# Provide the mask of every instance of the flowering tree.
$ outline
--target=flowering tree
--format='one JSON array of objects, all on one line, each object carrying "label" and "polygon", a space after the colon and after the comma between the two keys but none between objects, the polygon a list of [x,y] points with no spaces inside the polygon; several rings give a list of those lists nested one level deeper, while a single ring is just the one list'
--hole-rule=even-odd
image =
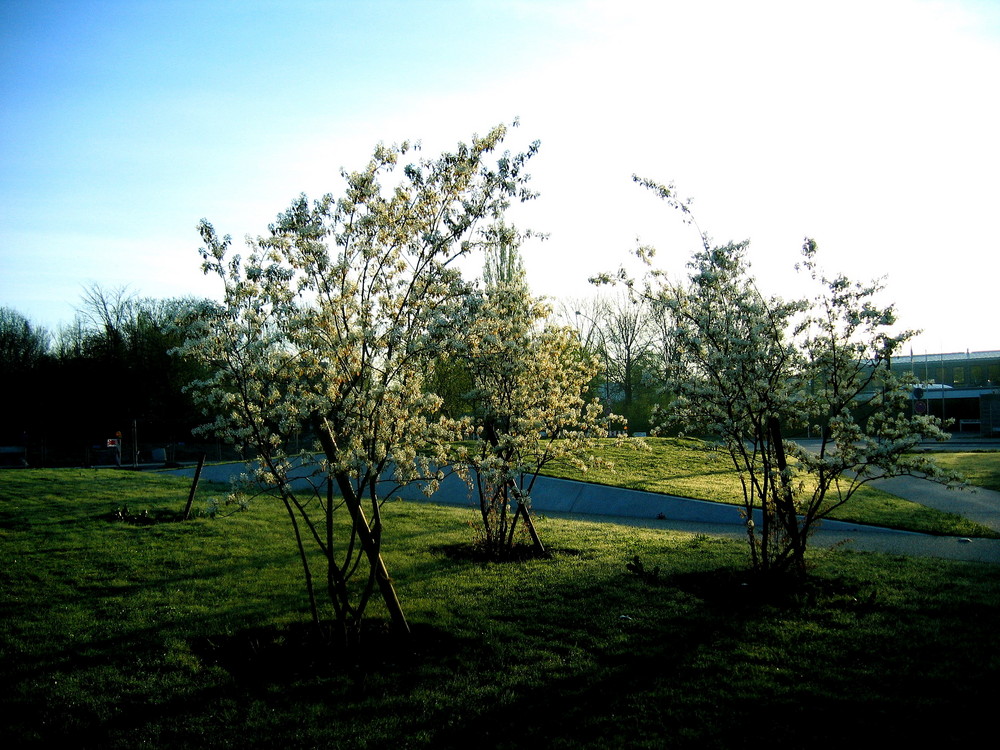
[{"label": "flowering tree", "polygon": [[[193,392],[214,420],[203,428],[246,448],[257,459],[256,480],[273,491],[284,504],[300,553],[315,623],[330,616],[345,643],[357,637],[368,600],[377,592],[386,605],[394,630],[405,633],[409,629],[381,555],[383,535],[381,504],[400,484],[422,480],[430,493],[440,478],[433,465],[444,461],[445,446],[459,434],[456,422],[438,416],[439,397],[424,386],[430,364],[453,337],[452,326],[469,290],[454,262],[489,242],[511,201],[530,198],[524,166],[538,144],[517,155],[504,154],[491,164],[488,156],[502,144],[507,129],[501,126],[439,158],[408,164],[394,185],[383,187],[383,177],[395,175],[410,146],[378,147],[365,170],[343,174],[347,186],[340,200],[328,195],[311,205],[303,195],[278,217],[266,236],[248,241],[249,257],[231,254],[229,236],[220,239],[208,221],[202,221],[204,272],[217,275],[224,285],[224,303],[188,320],[183,354],[205,364],[212,375],[195,383]],[[321,585],[312,571],[317,550],[325,568]],[[315,440],[299,453],[291,449],[300,434]]]},{"label": "flowering tree", "polygon": [[515,279],[489,284],[486,291],[470,297],[467,308],[467,322],[454,348],[454,356],[463,362],[472,384],[469,400],[474,406],[471,422],[476,440],[459,448],[457,463],[479,499],[481,518],[480,545],[484,553],[497,560],[505,557],[513,550],[518,520],[522,519],[537,552],[545,551],[530,519],[530,495],[537,476],[546,465],[561,459],[585,468],[596,460],[592,452],[596,439],[607,435],[608,421],[598,400],[585,398],[596,369],[593,361],[583,353],[576,332],[571,328],[542,324],[551,312],[542,301],[531,296],[526,285]]},{"label": "flowering tree", "polygon": [[[678,357],[669,371],[669,384],[676,395],[666,422],[684,429],[714,434],[724,443],[742,484],[748,539],[753,568],[763,572],[804,572],[807,540],[822,519],[852,498],[860,488],[879,477],[918,474],[943,480],[947,477],[927,459],[909,452],[922,438],[947,438],[936,420],[911,412],[908,385],[892,373],[889,360],[914,332],[897,332],[894,307],[877,304],[881,283],[860,284],[841,276],[826,278],[815,264],[816,243],[806,240],[801,268],[819,288],[815,297],[788,301],[762,294],[752,276],[746,258],[747,242],[715,246],[701,233],[701,247],[693,256],[687,283],[672,283],[659,271],[651,271],[641,286],[623,274],[620,278],[636,293],[656,301],[672,316]],[[811,450],[783,438],[783,427],[812,427],[819,432],[819,449]],[[672,188],[641,180],[690,219],[689,203],[677,201]],[[639,256],[650,262],[654,251],[640,247]],[[760,525],[754,522],[754,509],[759,509]]]},{"label": "flowering tree", "polygon": [[498,224],[490,228],[483,272],[483,288],[469,295],[451,345],[436,364],[435,374],[442,385],[460,385],[461,397],[450,399],[450,411],[461,410],[467,443],[458,445],[451,460],[479,501],[478,550],[495,561],[509,557],[518,539],[518,528],[529,534],[536,553],[545,553],[530,514],[530,495],[539,472],[552,461],[565,460],[584,468],[598,460],[592,452],[596,438],[607,434],[608,422],[597,399],[586,399],[595,365],[582,349],[576,330],[552,324],[550,307],[529,291],[519,247],[532,233],[521,233],[511,226]]},{"label": "flowering tree", "polygon": [[819,293],[808,303],[808,313],[799,324],[799,369],[795,384],[797,423],[820,435],[818,448],[808,450],[796,443],[788,443],[788,461],[778,453],[781,491],[792,499],[798,515],[796,527],[791,516],[782,527],[789,529],[779,537],[779,554],[784,549],[795,568],[801,569],[808,534],[820,519],[850,500],[859,488],[880,477],[910,475],[950,484],[959,484],[959,477],[938,467],[930,458],[911,451],[923,439],[948,440],[939,419],[916,413],[911,402],[912,378],[892,373],[891,359],[916,332],[897,330],[894,306],[880,306],[876,299],[884,287],[879,281],[865,283],[853,281],[842,275],[828,277],[816,266],[816,242],[807,238],[802,249],[803,261],[798,269],[819,285]]}]

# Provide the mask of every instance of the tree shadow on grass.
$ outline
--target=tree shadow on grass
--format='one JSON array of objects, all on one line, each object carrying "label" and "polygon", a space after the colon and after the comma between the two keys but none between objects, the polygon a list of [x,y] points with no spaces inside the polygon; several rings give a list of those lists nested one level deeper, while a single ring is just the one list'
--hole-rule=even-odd
[{"label": "tree shadow on grass", "polygon": [[[525,595],[567,602],[564,608],[542,609],[534,620],[521,616],[520,601],[501,608],[501,598],[483,605],[493,622],[509,617],[510,627],[480,633],[478,623],[463,635],[415,622],[411,638],[400,641],[381,620],[367,620],[359,648],[348,655],[319,640],[310,622],[230,630],[220,620],[186,641],[199,666],[182,688],[111,713],[61,735],[78,745],[125,747],[143,740],[161,747],[207,746],[274,747],[332,746],[349,747],[403,746],[444,748],[491,747],[745,747],[766,739],[770,747],[829,747],[848,743],[860,735],[882,740],[919,739],[930,731],[925,720],[927,686],[918,686],[916,703],[892,699],[867,664],[854,664],[852,650],[816,671],[788,677],[796,682],[785,691],[778,678],[747,677],[748,671],[773,668],[770,663],[730,663],[710,657],[719,646],[739,660],[731,644],[751,636],[758,622],[829,597],[844,597],[844,607],[862,607],[849,583],[813,579],[802,585],[755,580],[745,569],[729,567],[665,574],[654,580],[626,573],[543,588]],[[541,663],[523,649],[541,638],[549,641]],[[151,657],[159,642],[154,639],[133,644]],[[914,682],[919,667],[909,667],[896,679]],[[441,547],[462,559],[470,545]],[[578,606],[597,593],[601,604],[588,608]],[[594,618],[585,630],[570,619]],[[988,695],[965,688],[962,696]],[[963,726],[954,728],[961,737],[970,736]],[[450,693],[461,693],[462,701],[448,699]],[[825,672],[838,673],[829,683]]]},{"label": "tree shadow on grass", "polygon": [[855,584],[849,584],[840,580],[782,573],[763,574],[748,568],[717,568],[670,575],[664,583],[696,596],[715,611],[742,612],[748,616],[753,616],[755,611],[767,607],[776,607],[785,610],[793,610],[814,605],[819,601],[847,598],[854,602],[858,601],[862,586]]},{"label": "tree shadow on grass", "polygon": [[550,560],[563,556],[577,557],[585,554],[580,550],[569,548],[548,546],[544,551],[539,551],[531,545],[526,543],[515,545],[503,555],[498,556],[473,543],[457,543],[453,544],[435,546],[429,550],[433,553],[440,554],[459,562],[490,563],[498,564],[528,562],[536,560]]},{"label": "tree shadow on grass", "polygon": [[396,683],[418,665],[429,660],[449,660],[462,649],[454,636],[430,625],[415,624],[407,637],[392,633],[387,620],[372,618],[363,621],[357,643],[348,647],[331,637],[332,623],[326,622],[319,628],[311,621],[249,628],[233,633],[199,637],[190,641],[191,651],[204,665],[222,667],[242,688],[255,692],[269,692],[275,688],[290,690],[295,686],[318,681],[347,681],[355,698],[363,696],[368,675],[392,675]]},{"label": "tree shadow on grass", "polygon": [[[880,674],[858,659],[850,638],[822,646],[830,651],[830,662],[818,661],[804,673],[795,672],[803,663],[791,653],[784,664],[737,645],[744,642],[768,650],[792,648],[770,633],[772,622],[818,606],[859,618],[885,606],[862,594],[863,586],[838,579],[756,576],[746,569],[725,567],[648,578],[624,575],[617,586],[646,592],[648,598],[681,596],[688,607],[654,609],[621,622],[622,639],[591,653],[592,663],[585,669],[546,675],[540,663],[538,679],[513,699],[462,706],[460,712],[448,717],[432,740],[435,747],[516,747],[534,743],[551,748],[612,747],[634,748],[771,746],[775,748],[840,747],[862,736],[881,742],[909,742],[953,734],[970,740],[979,729],[945,722],[936,725],[926,711],[936,683],[924,680],[919,666],[909,664],[912,674],[894,678],[913,685],[913,701],[898,697]],[[964,701],[973,696],[980,709],[989,701],[963,686]],[[545,632],[558,623],[539,623],[526,636]],[[560,591],[552,596],[572,596],[572,591]],[[716,649],[729,656],[716,659]],[[759,625],[765,635],[754,636]]]}]

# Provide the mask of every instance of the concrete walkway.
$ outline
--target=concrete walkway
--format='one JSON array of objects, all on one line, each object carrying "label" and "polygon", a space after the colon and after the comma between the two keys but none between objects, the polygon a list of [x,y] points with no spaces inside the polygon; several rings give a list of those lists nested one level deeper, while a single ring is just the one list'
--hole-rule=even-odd
[{"label": "concrete walkway", "polygon": [[[532,493],[532,507],[538,514],[585,521],[608,522],[745,539],[745,527],[737,506],[540,476]],[[925,556],[961,560],[1000,563],[1000,540],[935,536],[835,521],[824,521],[810,542],[814,546]],[[910,500],[968,517],[1000,531],[1000,493],[983,490],[950,490],[930,482],[913,478],[879,480],[881,488]],[[395,496],[412,501],[425,501],[454,506],[477,507],[465,483],[458,476],[449,476],[429,501],[415,485],[404,489]],[[202,479],[224,482],[246,470],[242,463],[204,466]],[[178,475],[193,477],[194,466],[170,471]]]},{"label": "concrete walkway", "polygon": [[[904,476],[878,480],[871,485],[907,500],[943,511],[957,514],[1000,532],[1000,492],[970,486],[964,489],[950,489],[940,484],[915,477]],[[946,442],[930,442],[922,444],[922,448],[931,451],[1000,451],[1000,440],[984,438],[971,438],[958,436]],[[798,444],[809,450],[819,446],[817,440],[797,440]],[[991,455],[1000,463],[1000,452]]]},{"label": "concrete walkway", "polygon": [[[938,510],[957,514],[1000,532],[1000,492],[982,488],[970,487],[963,489],[949,489],[939,484],[918,478],[905,476],[873,481],[873,486],[897,496]],[[1000,462],[1000,454],[996,459]]]}]

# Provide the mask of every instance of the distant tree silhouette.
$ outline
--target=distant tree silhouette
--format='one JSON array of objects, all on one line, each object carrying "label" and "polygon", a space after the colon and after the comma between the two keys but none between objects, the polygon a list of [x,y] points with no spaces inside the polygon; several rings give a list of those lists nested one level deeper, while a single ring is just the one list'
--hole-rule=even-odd
[{"label": "distant tree silhouette", "polygon": [[192,365],[169,354],[182,340],[172,321],[200,302],[192,299],[142,299],[122,288],[106,290],[95,284],[86,289],[74,320],[54,337],[45,329],[32,325],[22,314],[8,308],[0,308],[0,384],[6,403],[0,436],[0,443],[27,444],[32,463],[79,464],[88,461],[88,450],[122,431],[129,460],[138,447],[131,444],[137,436],[140,443],[166,444],[191,439],[191,430],[200,417],[184,387],[197,372]]}]

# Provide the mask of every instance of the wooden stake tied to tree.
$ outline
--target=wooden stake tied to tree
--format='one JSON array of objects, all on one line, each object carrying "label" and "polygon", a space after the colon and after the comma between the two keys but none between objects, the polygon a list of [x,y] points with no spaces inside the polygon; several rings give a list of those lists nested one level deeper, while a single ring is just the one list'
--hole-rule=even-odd
[{"label": "wooden stake tied to tree", "polygon": [[[531,198],[524,169],[538,144],[517,155],[505,153],[490,161],[508,132],[502,125],[436,159],[411,159],[416,149],[408,144],[377,147],[366,168],[341,174],[346,184],[341,198],[327,195],[312,204],[302,195],[270,226],[267,235],[248,240],[246,257],[231,253],[229,236],[220,238],[208,221],[201,222],[203,269],[223,282],[224,302],[187,318],[182,354],[203,364],[208,375],[192,387],[211,420],[203,429],[249,449],[256,464],[253,480],[283,502],[302,563],[313,618],[318,625],[330,619],[344,642],[357,641],[368,602],[374,593],[383,599],[395,631],[406,634],[408,626],[380,551],[388,534],[380,510],[400,485],[421,481],[429,493],[435,490],[450,443],[462,435],[459,422],[439,416],[440,397],[428,387],[427,372],[452,339],[469,289],[455,262],[493,242],[510,202]],[[299,435],[311,435],[315,443],[293,454]],[[326,570],[322,577],[312,575],[317,553]]]}]

